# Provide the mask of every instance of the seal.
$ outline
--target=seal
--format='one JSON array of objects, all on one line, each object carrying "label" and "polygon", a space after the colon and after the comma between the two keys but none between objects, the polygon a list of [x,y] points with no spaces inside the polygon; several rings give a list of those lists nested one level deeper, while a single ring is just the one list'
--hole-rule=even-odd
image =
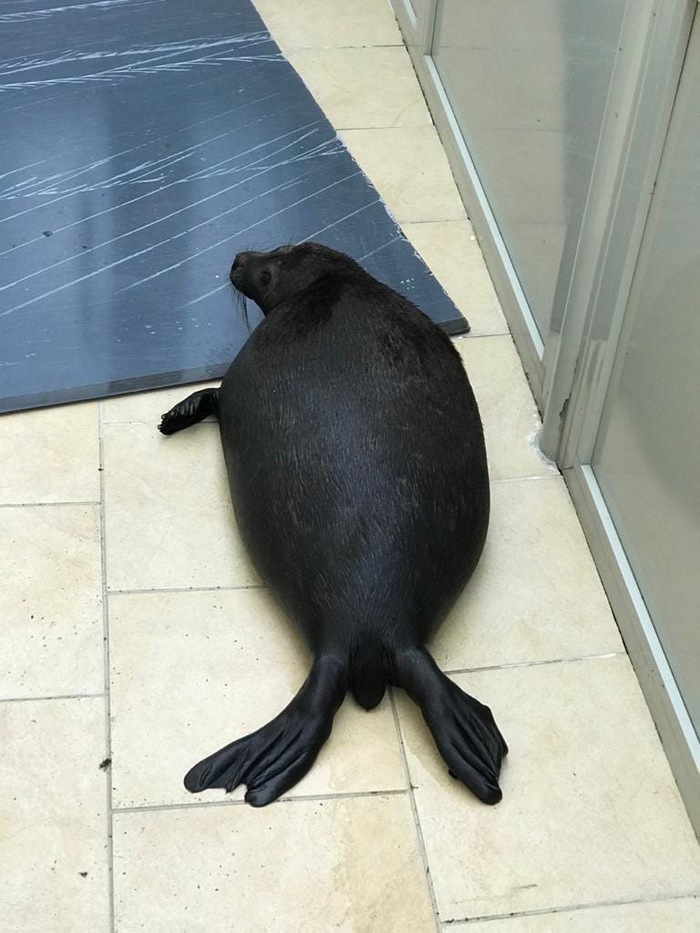
[{"label": "seal", "polygon": [[379,704],[388,685],[403,688],[419,707],[452,776],[462,781],[480,800],[491,805],[500,801],[499,773],[507,748],[489,708],[464,692],[440,670],[425,646],[476,568],[485,540],[489,516],[489,481],[483,432],[477,404],[460,358],[448,337],[412,303],[375,279],[350,257],[313,242],[262,252],[239,252],[229,274],[234,287],[260,306],[264,316],[228,369],[219,389],[197,391],[163,415],[159,430],[170,435],[214,414],[218,417],[234,512],[245,545],[264,583],[302,632],[313,656],[308,677],[288,706],[269,723],[200,761],[184,777],[189,792],[247,785],[245,800],[254,807],[268,805],[304,777],[330,733],[334,716],[348,690],[367,711]]}]

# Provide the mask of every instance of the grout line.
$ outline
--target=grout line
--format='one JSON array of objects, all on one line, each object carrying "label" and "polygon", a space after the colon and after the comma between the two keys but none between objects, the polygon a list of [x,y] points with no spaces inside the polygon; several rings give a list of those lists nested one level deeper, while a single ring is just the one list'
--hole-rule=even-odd
[{"label": "grout line", "polygon": [[[99,475],[100,481],[100,542],[103,614],[103,644],[105,700],[105,737],[106,757],[111,763],[112,755],[111,726],[110,663],[109,618],[107,584],[105,500],[103,426],[102,415],[103,403],[100,399],[98,406]],[[115,926],[114,903],[113,817],[112,804],[112,769],[108,766],[105,771],[107,831],[108,887],[110,930],[114,933]]]},{"label": "grout line", "polygon": [[52,696],[28,696],[0,698],[0,703],[12,703],[25,702],[63,700],[73,700],[103,698],[105,693],[84,693],[82,694],[54,695]]},{"label": "grout line", "polygon": [[312,45],[313,46],[297,46],[289,47],[281,46],[279,42],[266,26],[266,30],[269,32],[272,39],[286,58],[288,52],[307,51],[313,52],[324,51],[328,51],[332,52],[346,50],[364,50],[378,48],[392,48],[405,49],[404,43],[400,40],[394,43],[375,44],[377,43],[342,46]]},{"label": "grout line", "polygon": [[[450,338],[454,341],[466,340],[470,341],[481,338],[490,337],[512,337],[511,333],[506,330],[502,330],[486,331],[477,333],[471,330],[465,333],[454,335]],[[469,311],[462,311],[453,299],[451,299],[460,313],[471,326],[471,315]],[[437,276],[427,262],[423,260],[433,275],[438,281]],[[446,289],[442,286],[446,293]]]},{"label": "grout line", "polygon": [[[347,127],[337,127],[333,123],[333,128],[339,134],[350,132],[354,133],[393,132],[414,131],[418,130],[433,134],[439,139],[435,125],[430,121],[418,124],[399,125],[395,124]],[[461,221],[470,220],[465,210],[458,218],[454,216],[443,218],[438,216],[414,220],[405,218],[398,222],[400,228],[404,224],[438,222]],[[386,198],[382,197],[383,203],[387,203]]]},{"label": "grout line", "polygon": [[[451,336],[451,341],[472,341],[477,339],[496,338],[509,338],[512,342],[512,336],[510,332],[506,331],[487,332],[481,333],[475,333],[470,331]],[[469,323],[469,313],[459,311]],[[432,271],[426,261],[426,266]],[[433,271],[433,276],[437,277]]]},{"label": "grout line", "polygon": [[441,929],[438,907],[422,830],[420,823],[408,761],[400,725],[395,699],[394,689],[389,687],[389,696],[396,733],[400,748],[408,789],[408,795],[414,820],[419,848],[424,869],[427,886],[437,933],[440,933]]},{"label": "grout line", "polygon": [[519,917],[541,916],[560,913],[584,911],[593,909],[638,904],[647,904],[697,898],[700,894],[697,890],[684,893],[662,895],[653,895],[649,897],[610,900],[580,904],[566,905],[554,907],[479,916],[452,919],[444,922],[443,926],[447,928],[455,924],[466,924],[490,921],[495,921]]},{"label": "grout line", "polygon": [[[426,219],[408,221],[404,222],[409,225],[441,224],[464,224],[466,220],[471,227],[471,222],[467,214],[464,218],[450,218],[442,220]],[[474,233],[475,242],[479,242]]]},{"label": "grout line", "polygon": [[[338,133],[342,133],[347,131],[366,130],[408,130],[428,128],[434,128],[434,124],[427,122],[418,123],[402,124],[398,125],[394,123],[383,123],[370,126],[352,125],[337,125],[333,124],[333,129]],[[404,221],[404,223],[426,223],[431,222],[423,220],[419,221]],[[320,102],[317,100],[318,105],[321,106]],[[432,221],[438,223],[441,221]]]},{"label": "grout line", "polygon": [[[119,420],[108,420],[104,422],[106,428],[114,427],[135,426],[157,431],[157,418],[148,421],[137,419],[125,419]],[[214,420],[209,418],[189,427],[211,426],[214,425],[218,427],[218,423]],[[134,393],[137,395],[146,394],[147,389],[142,393]],[[158,432],[155,437],[165,437]],[[175,386],[171,388],[187,388]],[[198,385],[201,383],[194,383],[190,385]],[[167,391],[165,390],[153,390],[156,391]]]},{"label": "grout line", "polygon": [[[625,650],[600,654],[547,659],[531,661],[526,661],[453,669],[444,668],[444,673],[451,676],[484,672],[486,671],[515,669],[549,665],[603,660],[618,657],[627,657]],[[88,699],[102,698],[107,696],[108,690],[101,693],[64,694],[45,696],[0,697],[0,703],[41,702],[57,700]],[[118,595],[134,593],[167,592],[174,592],[167,590],[162,591],[118,591]]]},{"label": "grout line", "polygon": [[492,485],[498,484],[515,483],[520,482],[561,480],[562,476],[559,471],[552,469],[549,473],[545,474],[529,475],[509,477],[501,477],[489,480]]},{"label": "grout line", "polygon": [[[215,800],[210,802],[198,801],[188,803],[118,807],[113,808],[114,813],[129,813],[216,808],[249,806],[245,800],[241,799]],[[311,802],[320,801],[393,796],[402,796],[408,792],[404,789],[395,789],[391,790],[363,791],[328,794],[282,796],[275,802],[284,803]]]},{"label": "grout line", "polygon": [[98,500],[65,500],[67,501],[45,502],[38,503],[32,502],[0,503],[0,509],[15,508],[41,508],[52,507],[75,506],[95,506],[100,504]]},{"label": "grout line", "polygon": [[171,587],[159,588],[135,589],[107,589],[107,596],[133,595],[167,593],[184,593],[213,592],[247,590],[251,589],[260,590],[265,589],[264,584],[259,583],[257,584],[248,584],[213,586]]},{"label": "grout line", "polygon": [[445,673],[451,675],[457,675],[496,670],[505,670],[538,666],[602,660],[618,657],[628,657],[624,650],[599,654],[528,661],[516,662],[457,669],[445,669]]}]

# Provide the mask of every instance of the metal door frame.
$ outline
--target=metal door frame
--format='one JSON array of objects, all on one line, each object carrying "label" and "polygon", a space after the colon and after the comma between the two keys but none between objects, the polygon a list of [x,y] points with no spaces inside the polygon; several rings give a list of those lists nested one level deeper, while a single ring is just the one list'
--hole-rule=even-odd
[{"label": "metal door frame", "polygon": [[391,0],[392,5],[436,127],[448,156],[451,168],[499,298],[538,404],[542,398],[544,344],[500,232],[493,213],[431,55],[436,17],[440,0],[429,0],[425,15],[417,16],[410,0]]},{"label": "metal door frame", "polygon": [[[566,305],[561,336],[540,334],[486,194],[431,55],[437,13],[441,0],[424,0],[424,12],[418,13],[410,0],[390,0],[476,235],[544,421],[542,448],[552,460],[558,456],[580,350],[592,300],[601,287],[602,259],[608,252],[606,245],[618,237],[628,245],[632,267],[643,227],[682,59],[684,23],[687,32],[696,0],[628,0],[622,30],[620,48],[614,69]],[[636,193],[628,204],[633,187],[626,186],[624,200],[622,178],[633,168],[636,175]],[[618,272],[618,279],[623,291],[625,282]]]},{"label": "metal door frame", "polygon": [[[597,152],[565,309],[561,337],[549,343],[545,384],[546,405],[541,443],[544,452],[565,470],[577,460],[590,461],[595,431],[591,426],[600,416],[635,268],[698,0],[633,0],[628,5]],[[598,418],[592,416],[593,406],[597,406]]]},{"label": "metal door frame", "polygon": [[[619,627],[695,830],[700,836],[700,743],[590,463],[621,342],[630,323],[627,311],[630,293],[691,31],[700,29],[697,0],[677,4],[670,0],[657,3],[644,71],[639,82],[638,107],[620,169],[617,197],[595,272],[595,285],[581,327],[568,404],[558,448],[558,460],[589,543]],[[571,337],[564,329],[562,344]]]},{"label": "metal door frame", "polygon": [[419,79],[540,410],[543,414],[542,449],[561,467],[631,659],[695,829],[700,834],[700,746],[622,546],[589,464],[617,349],[635,269],[698,0],[628,0],[577,247],[560,334],[542,340],[431,55],[439,0],[429,0],[418,15],[410,0],[391,1]]}]

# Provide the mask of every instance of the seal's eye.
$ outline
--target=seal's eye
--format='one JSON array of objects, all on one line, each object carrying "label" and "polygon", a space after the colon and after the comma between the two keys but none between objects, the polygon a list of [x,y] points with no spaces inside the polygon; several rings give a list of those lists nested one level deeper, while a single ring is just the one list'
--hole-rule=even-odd
[{"label": "seal's eye", "polygon": [[271,280],[271,273],[267,270],[263,270],[260,276],[260,280],[263,285],[268,285]]}]

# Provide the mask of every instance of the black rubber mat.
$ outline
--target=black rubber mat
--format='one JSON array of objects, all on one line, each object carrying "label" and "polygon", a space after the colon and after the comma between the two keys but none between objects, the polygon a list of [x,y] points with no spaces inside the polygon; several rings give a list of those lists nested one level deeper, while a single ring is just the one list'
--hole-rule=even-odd
[{"label": "black rubber mat", "polygon": [[[268,249],[284,243],[315,239],[358,258],[373,275],[405,294],[450,331],[466,331],[469,327],[411,247],[305,87],[272,40],[249,0],[97,0],[52,6],[45,0],[10,0],[0,6],[0,409],[11,411],[219,377],[248,335],[226,277],[233,256],[241,249]],[[251,327],[259,318],[251,308]]]}]

